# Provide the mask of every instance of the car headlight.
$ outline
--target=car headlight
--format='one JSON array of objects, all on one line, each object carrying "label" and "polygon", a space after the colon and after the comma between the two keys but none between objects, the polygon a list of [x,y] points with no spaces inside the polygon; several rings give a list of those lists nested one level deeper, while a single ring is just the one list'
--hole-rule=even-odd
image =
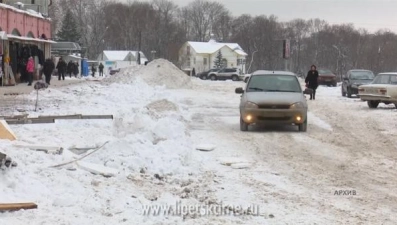
[{"label": "car headlight", "polygon": [[304,104],[301,102],[297,102],[293,104],[290,106],[290,109],[299,109],[304,108]]},{"label": "car headlight", "polygon": [[257,109],[258,107],[258,105],[252,102],[248,102],[245,104],[245,108]]}]

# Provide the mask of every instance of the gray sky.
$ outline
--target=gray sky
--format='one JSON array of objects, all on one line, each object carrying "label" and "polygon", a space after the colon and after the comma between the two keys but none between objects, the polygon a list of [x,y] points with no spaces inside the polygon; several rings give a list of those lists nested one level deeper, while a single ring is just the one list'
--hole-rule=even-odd
[{"label": "gray sky", "polygon": [[[213,0],[220,2],[236,16],[243,14],[259,15],[263,14],[268,15],[272,14],[278,17],[280,21],[287,21],[296,18],[308,19],[315,18],[323,19],[331,24],[348,23],[353,23],[356,28],[362,27],[367,29],[371,32],[384,28],[389,29],[397,33],[397,0]],[[191,2],[190,0],[173,0],[178,6],[184,6]],[[127,0],[118,0],[121,1],[129,1]]]}]

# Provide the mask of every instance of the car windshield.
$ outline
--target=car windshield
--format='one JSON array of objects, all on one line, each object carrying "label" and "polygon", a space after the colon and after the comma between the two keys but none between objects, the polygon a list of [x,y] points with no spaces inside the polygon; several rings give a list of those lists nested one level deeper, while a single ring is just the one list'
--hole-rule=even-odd
[{"label": "car windshield", "polygon": [[318,71],[319,75],[325,75],[334,74],[329,70],[325,70],[321,69],[319,70]]},{"label": "car windshield", "polygon": [[353,80],[370,80],[374,79],[374,74],[370,71],[352,71],[350,77]]},{"label": "car windshield", "polygon": [[376,76],[372,83],[373,84],[390,84],[397,85],[397,74],[380,74]]},{"label": "car windshield", "polygon": [[275,75],[257,75],[251,76],[250,80],[247,87],[247,92],[253,92],[257,91],[266,92],[302,92],[301,86],[300,86],[299,82],[295,76],[273,74]]}]

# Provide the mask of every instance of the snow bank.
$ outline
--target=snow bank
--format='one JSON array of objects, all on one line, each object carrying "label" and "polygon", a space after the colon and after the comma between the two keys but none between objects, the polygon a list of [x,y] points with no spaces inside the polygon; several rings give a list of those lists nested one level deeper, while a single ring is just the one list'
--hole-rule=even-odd
[{"label": "snow bank", "polygon": [[107,82],[116,82],[128,84],[134,83],[136,77],[138,77],[142,79],[150,85],[155,86],[164,86],[170,89],[191,88],[191,81],[189,76],[188,76],[173,64],[165,59],[157,59],[144,66],[136,66],[125,68],[118,73],[114,75],[107,79],[106,78]]}]

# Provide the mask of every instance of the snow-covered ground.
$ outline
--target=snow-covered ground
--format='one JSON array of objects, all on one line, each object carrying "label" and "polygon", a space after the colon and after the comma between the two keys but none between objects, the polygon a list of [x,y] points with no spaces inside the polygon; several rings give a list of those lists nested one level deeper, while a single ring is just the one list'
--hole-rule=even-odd
[{"label": "snow-covered ground", "polygon": [[[13,142],[0,140],[0,151],[9,155],[18,163],[17,167],[0,171],[0,202],[34,202],[38,204],[38,209],[0,214],[0,224],[64,225],[107,224],[347,224],[395,224],[397,212],[397,194],[392,190],[397,190],[396,151],[397,122],[394,118],[397,110],[391,106],[381,105],[379,109],[371,110],[357,98],[348,99],[340,96],[340,87],[319,87],[315,101],[310,101],[308,133],[299,133],[296,127],[271,127],[243,133],[239,131],[239,120],[238,107],[240,96],[234,93],[234,88],[243,86],[244,82],[220,81],[206,81],[187,77],[163,60],[157,60],[146,67],[130,69],[102,81],[89,81],[75,85],[42,91],[40,95],[40,112],[29,111],[29,116],[79,114],[114,114],[114,120],[57,120],[55,124],[25,125],[11,125],[19,140]],[[74,147],[99,146],[107,142],[101,149],[77,163],[57,168],[50,167],[82,156],[67,149]],[[31,144],[61,146],[65,149],[62,155],[53,155],[14,146],[14,144]],[[157,207],[181,207],[185,215],[179,212],[159,215],[143,215],[148,206]],[[110,177],[92,174],[81,168],[87,163],[104,166],[117,175]],[[203,216],[206,206],[233,206],[235,215],[215,216],[213,211]],[[357,195],[334,195],[338,190],[348,190]],[[216,147],[211,151],[197,151],[198,146]],[[33,93],[27,97],[33,100],[37,96]],[[238,215],[238,205],[242,208],[242,215]],[[167,86],[155,86],[162,83]]]}]

